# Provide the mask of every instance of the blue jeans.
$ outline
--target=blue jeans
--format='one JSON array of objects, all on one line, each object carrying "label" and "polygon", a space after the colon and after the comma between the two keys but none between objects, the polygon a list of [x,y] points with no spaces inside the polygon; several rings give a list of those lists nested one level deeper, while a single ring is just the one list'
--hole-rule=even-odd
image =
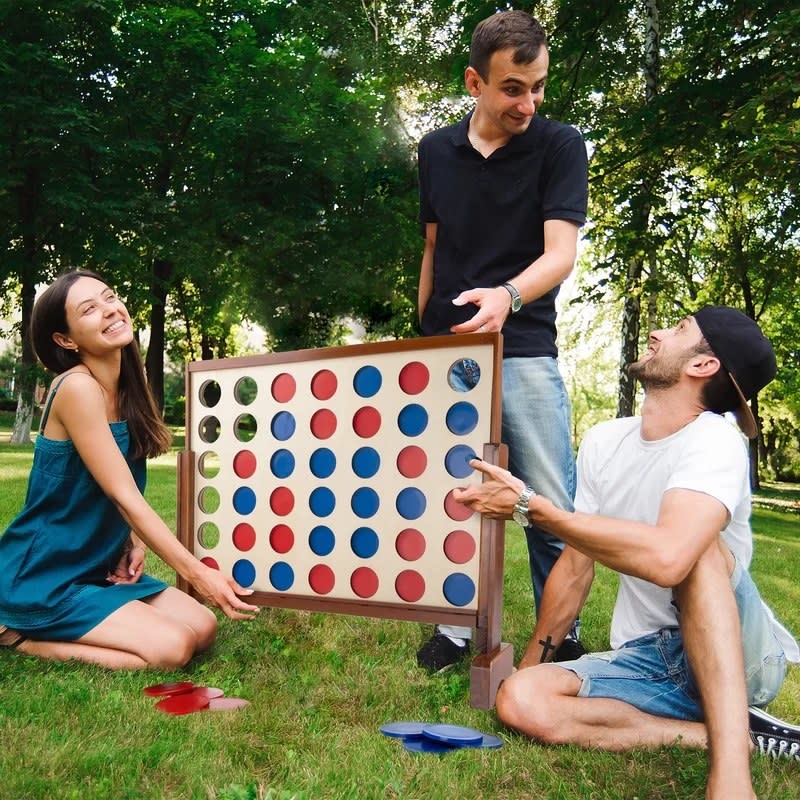
[{"label": "blue jeans", "polygon": [[[576,482],[575,461],[571,438],[571,409],[569,400],[555,357],[514,357],[503,359],[502,440],[509,447],[509,470],[561,509],[572,511]],[[564,545],[558,538],[537,527],[525,528],[535,607],[539,607],[545,582]],[[479,379],[475,363],[465,358],[460,371],[451,373],[450,381],[454,388],[468,391]],[[469,638],[469,629],[459,626],[440,626],[439,631],[448,635]]]},{"label": "blue jeans", "polygon": [[[685,653],[680,628],[668,628],[626,643],[620,649],[604,653],[592,653],[572,662],[559,662],[556,666],[570,670],[582,679],[579,697],[601,697],[617,699],[653,715],[693,721],[703,720],[703,712],[697,688]],[[776,696],[782,684],[786,669],[785,655],[772,630],[772,626],[751,576],[737,563],[730,578],[737,604],[741,626],[748,700],[749,705],[763,706]]]},{"label": "blue jeans", "polygon": [[[502,439],[509,447],[509,471],[561,509],[572,511],[576,485],[576,469],[571,437],[571,409],[569,399],[555,359],[549,357],[527,358],[516,357],[503,359],[503,396]],[[536,526],[525,528],[528,549],[535,607],[539,607],[545,582],[564,546],[558,538]]]}]

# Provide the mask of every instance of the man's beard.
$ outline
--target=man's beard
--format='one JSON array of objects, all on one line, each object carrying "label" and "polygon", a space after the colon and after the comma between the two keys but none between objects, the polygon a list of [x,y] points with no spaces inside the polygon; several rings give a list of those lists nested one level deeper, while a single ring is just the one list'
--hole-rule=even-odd
[{"label": "man's beard", "polygon": [[628,374],[639,381],[645,390],[658,389],[667,389],[675,385],[680,380],[680,364],[676,361],[670,360],[665,363],[652,358],[644,361],[640,360],[630,364],[627,367]]}]

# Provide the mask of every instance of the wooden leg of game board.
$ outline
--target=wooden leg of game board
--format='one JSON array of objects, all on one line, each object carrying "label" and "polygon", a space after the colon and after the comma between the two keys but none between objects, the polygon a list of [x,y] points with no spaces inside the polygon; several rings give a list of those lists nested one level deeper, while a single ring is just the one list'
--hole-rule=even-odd
[{"label": "wooden leg of game board", "polygon": [[[473,639],[476,656],[473,660],[471,671],[471,703],[473,707],[487,709],[493,707],[497,691],[501,682],[510,675],[513,669],[513,646],[501,642],[504,558],[505,521],[483,518],[481,528],[481,572],[478,622]],[[483,460],[504,467],[507,462],[507,447],[501,444],[486,444],[483,453]]]},{"label": "wooden leg of game board", "polygon": [[498,647],[491,652],[480,654],[473,659],[470,674],[470,703],[472,707],[480,709],[490,709],[494,707],[496,695],[501,683],[513,673],[513,646],[509,643],[501,643]]},{"label": "wooden leg of game board", "polygon": [[[478,604],[478,619],[474,639],[474,647],[479,654],[493,651],[500,645],[502,620],[503,596],[505,521],[484,516],[481,521],[480,586]],[[502,444],[490,444],[484,444],[482,456],[483,460],[494,465],[507,466],[507,447]]]},{"label": "wooden leg of game board", "polygon": [[[194,499],[193,495],[194,455],[193,451],[183,450],[178,452],[177,463],[177,504],[178,512],[177,529],[178,539],[190,552],[194,553],[193,517]],[[193,588],[182,576],[176,575],[176,587],[189,594],[193,594]]]}]

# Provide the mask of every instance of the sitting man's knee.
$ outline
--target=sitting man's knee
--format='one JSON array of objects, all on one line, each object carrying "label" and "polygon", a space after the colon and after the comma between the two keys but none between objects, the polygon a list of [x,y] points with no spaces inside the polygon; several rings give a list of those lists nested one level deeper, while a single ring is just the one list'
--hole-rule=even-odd
[{"label": "sitting man's knee", "polygon": [[560,724],[554,703],[555,695],[560,694],[558,685],[564,671],[554,672],[551,666],[541,666],[521,670],[502,683],[496,699],[496,712],[499,719],[506,725],[540,742],[553,744],[563,742],[559,737]]},{"label": "sitting man's knee", "polygon": [[705,591],[710,582],[710,576],[731,576],[735,567],[735,558],[721,539],[717,542],[713,542],[706,550],[702,552],[685,577],[672,588],[674,592],[679,605],[696,593]]},{"label": "sitting man's knee", "polygon": [[537,690],[534,672],[538,668],[529,668],[515,673],[500,686],[496,700],[496,709],[498,718],[507,726],[523,732],[530,736],[537,738],[535,731],[538,730],[540,710],[535,699]]},{"label": "sitting man's knee", "polygon": [[514,691],[511,687],[510,682],[513,676],[502,682],[498,690],[495,702],[496,713],[500,721],[509,726],[513,727],[512,720],[515,714],[515,706]]}]

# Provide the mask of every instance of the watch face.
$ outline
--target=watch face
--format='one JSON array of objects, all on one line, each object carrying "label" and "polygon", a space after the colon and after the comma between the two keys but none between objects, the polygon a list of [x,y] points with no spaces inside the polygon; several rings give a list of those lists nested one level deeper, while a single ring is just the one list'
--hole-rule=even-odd
[{"label": "watch face", "polygon": [[513,298],[511,305],[512,312],[516,312],[520,309],[522,304],[521,299],[519,296]]},{"label": "watch face", "polygon": [[514,521],[522,527],[526,527],[530,525],[530,522],[526,515],[520,511],[515,509],[512,515]]}]

